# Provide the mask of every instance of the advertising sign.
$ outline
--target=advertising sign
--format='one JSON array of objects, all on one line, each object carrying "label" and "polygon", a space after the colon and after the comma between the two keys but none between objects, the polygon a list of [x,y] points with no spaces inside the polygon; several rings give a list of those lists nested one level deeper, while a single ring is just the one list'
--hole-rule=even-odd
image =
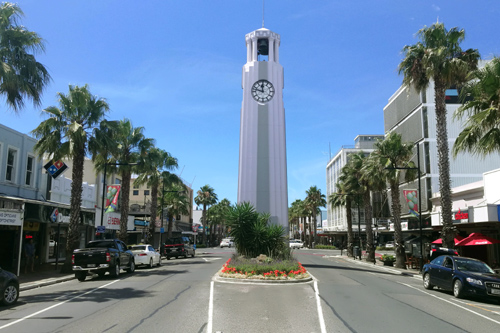
[{"label": "advertising sign", "polygon": [[63,162],[59,160],[57,161],[50,160],[47,164],[44,165],[44,167],[51,176],[51,177],[55,179],[67,169],[67,165]]},{"label": "advertising sign", "polygon": [[22,222],[21,218],[21,214],[20,212],[0,211],[0,225],[21,226],[21,222]]},{"label": "advertising sign", "polygon": [[111,186],[107,186],[106,203],[105,208],[105,213],[108,213],[113,212],[117,210],[118,202],[119,195],[121,187],[120,185],[109,185]]},{"label": "advertising sign", "polygon": [[418,217],[419,216],[418,197],[418,191],[416,190],[403,190],[403,193],[409,207],[409,213],[413,214],[413,215]]}]

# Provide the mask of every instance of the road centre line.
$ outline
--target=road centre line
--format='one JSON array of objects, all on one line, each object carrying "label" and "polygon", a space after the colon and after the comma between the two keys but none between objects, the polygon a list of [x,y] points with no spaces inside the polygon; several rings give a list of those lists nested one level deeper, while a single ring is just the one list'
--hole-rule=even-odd
[{"label": "road centre line", "polygon": [[39,314],[47,311],[54,308],[66,303],[70,301],[86,295],[105,287],[106,287],[119,281],[121,280],[116,280],[109,283],[89,291],[61,302],[53,305],[45,309],[39,311],[32,314],[19,319],[11,323],[1,326],[0,325],[0,330],[8,327],[23,321]]},{"label": "road centre line", "polygon": [[500,325],[500,321],[495,320],[465,307],[445,299],[429,293],[424,291],[420,289],[404,283],[396,282],[400,284],[416,290],[433,297],[448,303],[465,310],[477,315],[483,318],[493,322]]}]

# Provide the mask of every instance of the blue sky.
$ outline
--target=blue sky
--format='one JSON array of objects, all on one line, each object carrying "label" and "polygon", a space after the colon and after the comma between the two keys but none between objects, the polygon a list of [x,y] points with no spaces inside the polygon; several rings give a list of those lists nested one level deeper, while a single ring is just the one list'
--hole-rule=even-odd
[{"label": "blue sky", "polygon": [[[212,186],[220,199],[226,198],[235,203],[237,198],[240,110],[242,100],[241,71],[246,59],[245,34],[262,27],[262,0],[153,0],[147,1],[111,0],[26,0],[17,2],[25,14],[22,24],[46,40],[46,53],[37,57],[48,69],[53,79],[43,96],[42,108],[57,105],[56,92],[67,93],[69,84],[78,85],[88,84],[92,93],[107,100],[111,107],[108,119],[130,119],[135,127],[144,126],[146,136],[155,139],[157,146],[171,153],[179,162],[178,174],[196,191],[205,184]],[[402,81],[396,70],[402,58],[401,50],[405,45],[416,43],[415,33],[425,25],[430,26],[439,19],[448,28],[457,27],[465,29],[466,35],[462,48],[477,48],[485,60],[500,55],[500,42],[496,36],[500,28],[500,6],[497,0],[408,1],[404,0],[348,1],[321,1],[267,0],[265,4],[265,27],[281,35],[280,59],[285,75],[284,101],[286,117],[289,202],[305,198],[305,191],[315,185],[326,194],[326,163],[344,145],[353,145],[358,134],[383,134],[383,108]],[[44,118],[29,104],[16,116],[1,100],[0,123],[28,135]]]}]

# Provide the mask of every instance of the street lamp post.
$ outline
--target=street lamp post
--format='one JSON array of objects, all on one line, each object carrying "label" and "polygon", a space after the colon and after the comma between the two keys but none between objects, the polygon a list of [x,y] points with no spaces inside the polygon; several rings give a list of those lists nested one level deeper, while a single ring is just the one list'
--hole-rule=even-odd
[{"label": "street lamp post", "polygon": [[419,268],[420,266],[420,271],[422,271],[423,261],[423,242],[422,219],[422,213],[421,198],[422,194],[421,189],[421,178],[420,161],[420,157],[419,142],[415,143],[417,150],[417,167],[393,167],[395,168],[389,167],[385,169],[392,169],[413,170],[417,170],[418,176],[418,201],[419,213],[418,211],[419,219],[419,224],[420,244],[420,263]]},{"label": "street lamp post", "polygon": [[103,226],[103,219],[105,207],[104,206],[104,200],[106,193],[105,194],[106,188],[106,179],[107,169],[107,165],[113,165],[117,166],[124,165],[136,165],[139,163],[125,163],[114,162],[110,163],[105,163],[104,166],[103,185],[102,194],[101,211],[100,226]]}]

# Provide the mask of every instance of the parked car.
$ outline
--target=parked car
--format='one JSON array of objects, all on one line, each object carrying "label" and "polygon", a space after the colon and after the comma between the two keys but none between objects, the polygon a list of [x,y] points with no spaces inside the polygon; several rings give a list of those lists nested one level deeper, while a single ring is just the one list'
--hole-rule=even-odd
[{"label": "parked car", "polygon": [[161,256],[159,252],[155,250],[153,246],[149,244],[140,244],[136,245],[131,245],[127,248],[133,253],[134,257],[135,265],[138,266],[147,266],[152,269],[154,265],[161,266]]},{"label": "parked car", "polygon": [[436,258],[442,255],[457,256],[459,255],[457,251],[454,249],[452,249],[441,247],[432,246],[430,251],[430,255],[429,260],[431,261]]},{"label": "parked car", "polygon": [[17,302],[19,295],[19,282],[18,277],[14,274],[1,268],[0,269],[0,291],[1,289],[0,299],[1,303],[8,306],[13,304]]},{"label": "parked car", "polygon": [[500,301],[500,275],[485,263],[476,259],[465,257],[444,255],[436,258],[429,263],[423,266],[423,284],[425,289],[433,289],[434,286],[447,290],[453,291],[454,297],[459,298],[467,296],[478,296],[493,299]]},{"label": "parked car", "polygon": [[303,242],[301,240],[293,239],[295,240],[290,240],[289,243],[290,248],[299,249],[299,248],[303,248]]},{"label": "parked car", "polygon": [[122,268],[132,274],[135,270],[135,263],[133,254],[122,241],[115,239],[91,240],[84,249],[75,249],[72,257],[73,269],[76,278],[80,281],[84,281],[88,273],[94,273],[102,277],[108,271],[113,277],[118,277]]},{"label": "parked car", "polygon": [[221,240],[220,246],[221,248],[226,247],[230,248],[235,245],[234,244],[233,240],[230,238],[225,238]]},{"label": "parked car", "polygon": [[389,241],[385,244],[385,248],[394,248],[394,241]]},{"label": "parked car", "polygon": [[177,258],[179,257],[183,257],[187,258],[190,254],[193,258],[195,255],[195,245],[191,243],[190,238],[182,236],[184,237],[177,237],[167,238],[162,248],[163,252],[162,254],[169,260],[173,257]]}]

